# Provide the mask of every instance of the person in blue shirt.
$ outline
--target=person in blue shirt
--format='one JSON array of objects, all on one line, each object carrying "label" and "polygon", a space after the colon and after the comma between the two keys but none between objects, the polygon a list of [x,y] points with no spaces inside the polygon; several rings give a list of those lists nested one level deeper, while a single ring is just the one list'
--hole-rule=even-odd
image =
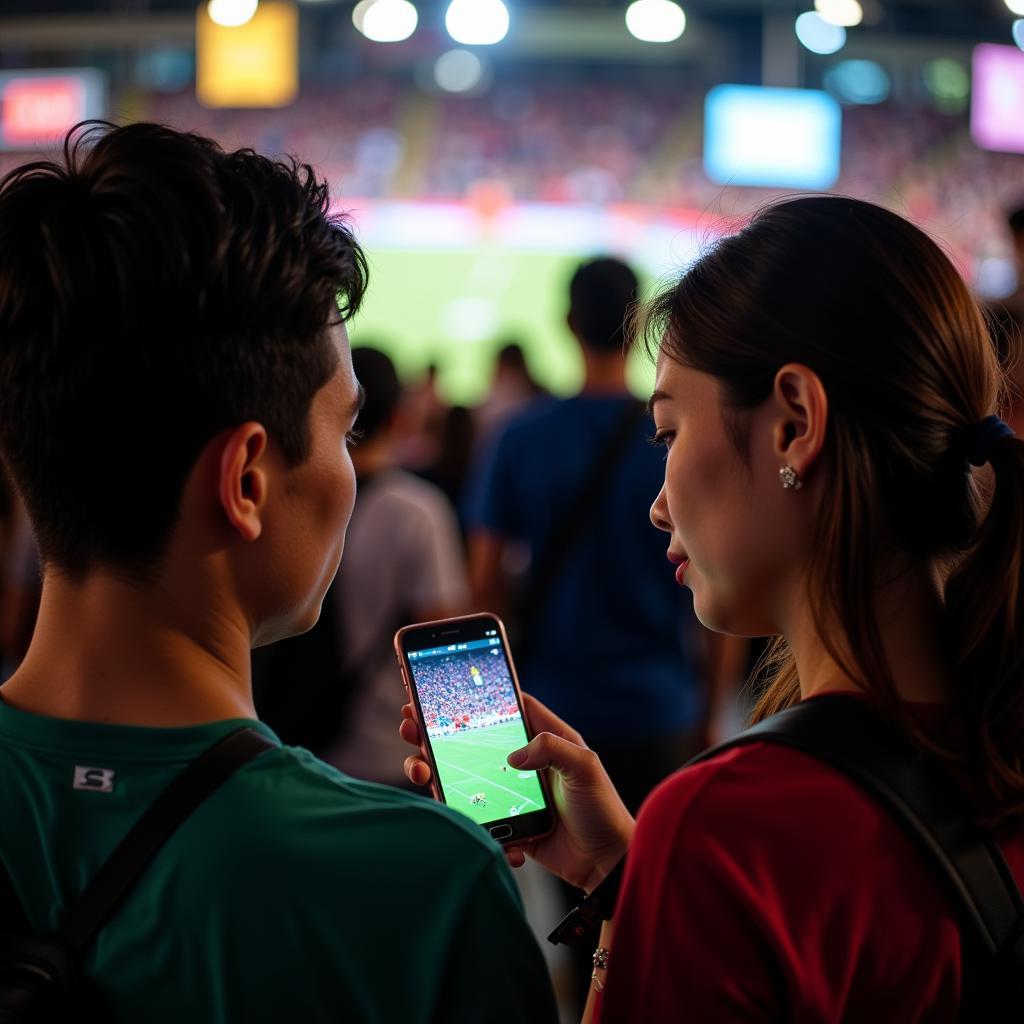
[{"label": "person in blue shirt", "polygon": [[[703,634],[685,593],[666,571],[664,543],[646,514],[661,485],[664,458],[649,444],[650,426],[626,382],[627,321],[637,294],[637,277],[627,265],[614,258],[598,258],[582,264],[570,279],[568,325],[580,347],[585,369],[583,389],[573,398],[540,400],[509,423],[493,444],[467,485],[464,510],[470,527],[470,573],[478,605],[516,614],[503,568],[510,545],[525,544],[531,554],[516,653],[523,687],[579,729],[600,756],[628,806],[635,810],[648,791],[696,751],[706,712]],[[600,460],[615,462],[586,511],[568,529],[563,522]],[[538,588],[537,576],[551,576],[552,558],[558,563],[548,586]],[[560,557],[552,555],[552,545],[566,549]]]}]

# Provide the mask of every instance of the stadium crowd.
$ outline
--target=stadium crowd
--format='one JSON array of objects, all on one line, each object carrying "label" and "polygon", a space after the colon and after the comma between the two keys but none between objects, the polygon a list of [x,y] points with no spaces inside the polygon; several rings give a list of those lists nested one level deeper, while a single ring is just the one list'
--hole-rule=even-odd
[{"label": "stadium crowd", "polygon": [[[304,88],[300,100],[282,111],[211,110],[199,104],[192,93],[134,93],[129,100],[137,115],[199,132],[231,146],[248,145],[265,154],[298,153],[320,170],[341,202],[357,207],[360,199],[464,200],[483,190],[506,201],[633,203],[732,215],[740,205],[745,212],[777,194],[769,189],[733,189],[708,180],[700,158],[703,91],[667,82],[649,84],[523,81],[507,82],[478,97],[429,95],[388,77],[372,77],[357,84]],[[913,102],[844,107],[842,171],[833,191],[878,202],[914,220],[950,244],[971,281],[985,257],[1007,254],[1000,223],[1002,210],[1020,200],[1019,157],[981,150],[972,143],[963,112],[947,113],[921,98]],[[17,165],[22,155],[0,152],[0,172]]]},{"label": "stadium crowd", "polygon": [[473,659],[464,655],[430,657],[413,663],[413,671],[425,724],[431,736],[446,735],[465,730],[484,727],[506,722],[518,717],[518,710],[510,678],[502,658],[488,658],[481,671]]}]

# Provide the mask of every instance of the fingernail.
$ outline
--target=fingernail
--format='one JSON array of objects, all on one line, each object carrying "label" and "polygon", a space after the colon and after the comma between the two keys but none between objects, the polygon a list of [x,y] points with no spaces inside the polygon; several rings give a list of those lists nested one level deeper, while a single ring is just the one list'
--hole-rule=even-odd
[{"label": "fingernail", "polygon": [[518,767],[525,763],[527,759],[527,753],[526,748],[520,748],[510,753],[507,758],[508,763],[514,767]]}]

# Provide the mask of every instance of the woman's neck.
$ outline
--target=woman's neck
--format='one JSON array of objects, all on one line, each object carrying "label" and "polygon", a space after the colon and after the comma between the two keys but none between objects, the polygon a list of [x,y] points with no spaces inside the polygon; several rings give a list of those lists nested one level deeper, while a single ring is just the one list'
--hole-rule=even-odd
[{"label": "woman's neck", "polygon": [[[881,642],[898,696],[905,701],[940,702],[949,699],[951,691],[951,669],[944,654],[942,642],[943,603],[942,587],[938,572],[933,566],[912,566],[898,572],[891,572],[889,581],[878,592],[875,610]],[[804,602],[786,636],[795,657],[803,698],[831,690],[859,691],[863,688],[844,668],[829,649],[814,620],[809,602]],[[859,667],[847,654],[848,648],[844,640],[838,640],[836,647],[851,670],[856,672]]]}]

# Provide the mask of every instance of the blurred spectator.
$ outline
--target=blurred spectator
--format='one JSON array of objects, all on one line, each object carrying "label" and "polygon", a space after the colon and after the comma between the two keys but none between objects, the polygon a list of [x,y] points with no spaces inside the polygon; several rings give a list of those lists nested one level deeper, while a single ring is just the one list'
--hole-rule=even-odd
[{"label": "blurred spectator", "polygon": [[441,445],[445,422],[448,414],[448,406],[439,393],[437,385],[438,367],[436,363],[429,363],[422,380],[403,394],[401,401],[401,415],[403,426],[401,436],[396,438],[396,457],[398,464],[415,472],[429,471],[437,462],[441,454]]},{"label": "blurred spectator", "polygon": [[421,469],[418,475],[437,486],[456,508],[459,501],[468,471],[476,437],[476,425],[472,411],[464,406],[454,406],[447,410],[442,423],[437,455],[433,464]]},{"label": "blurred spectator", "polygon": [[342,678],[351,695],[344,731],[325,749],[325,758],[355,777],[404,786],[403,763],[407,753],[395,726],[396,709],[403,701],[403,687],[393,647],[393,635],[401,625],[458,614],[467,610],[468,590],[464,560],[453,509],[439,489],[395,466],[394,430],[402,390],[394,367],[387,355],[368,347],[353,350],[353,366],[367,396],[355,428],[363,435],[352,452],[359,490],[346,541],[345,570],[332,587],[337,630],[344,643]]},{"label": "blurred spectator", "polygon": [[628,805],[635,809],[649,790],[696,751],[706,705],[700,674],[700,639],[687,594],[675,584],[662,540],[645,515],[662,484],[662,458],[647,442],[650,433],[643,407],[626,389],[624,323],[636,298],[637,280],[629,266],[607,257],[579,266],[570,284],[569,328],[579,343],[586,368],[583,392],[572,399],[543,401],[511,421],[467,487],[471,577],[477,604],[496,611],[517,612],[502,569],[510,544],[527,543],[532,557],[518,615],[516,650],[524,687],[577,727],[599,754]]},{"label": "blurred spectator", "polygon": [[487,397],[477,408],[476,413],[478,435],[477,444],[484,444],[516,414],[532,401],[545,393],[545,389],[535,381],[530,372],[523,349],[518,343],[511,342],[504,345],[498,352]]}]

